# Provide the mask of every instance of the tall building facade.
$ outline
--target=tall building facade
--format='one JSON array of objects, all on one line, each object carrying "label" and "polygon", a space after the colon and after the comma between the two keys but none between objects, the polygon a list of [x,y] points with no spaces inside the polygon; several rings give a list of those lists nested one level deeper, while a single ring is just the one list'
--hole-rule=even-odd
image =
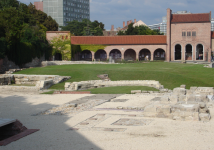
[{"label": "tall building facade", "polygon": [[[82,21],[82,19],[90,19],[90,1],[88,0],[40,0],[40,2],[34,2],[35,7],[39,10],[43,10],[46,14],[56,20],[56,21],[59,25],[60,26],[65,26],[67,22],[75,20],[80,21]],[[42,8],[44,9],[41,9]]]},{"label": "tall building facade", "polygon": [[212,18],[211,21],[211,31],[214,31],[214,18]]}]

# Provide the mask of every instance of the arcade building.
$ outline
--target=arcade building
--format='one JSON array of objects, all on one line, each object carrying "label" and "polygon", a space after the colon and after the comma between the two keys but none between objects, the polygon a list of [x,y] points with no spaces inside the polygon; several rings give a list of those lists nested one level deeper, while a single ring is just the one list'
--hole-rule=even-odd
[{"label": "arcade building", "polygon": [[91,46],[96,45],[102,45],[104,48],[95,50],[83,49],[76,55],[75,60],[86,60],[90,61],[95,60],[107,60],[110,56],[116,60],[144,60],[147,56],[151,61],[156,60],[174,61],[199,62],[211,62],[211,57],[212,49],[214,52],[214,34],[211,30],[211,13],[187,14],[172,14],[171,9],[167,9],[167,35],[144,35],[122,36],[71,36],[71,45],[87,45]]}]

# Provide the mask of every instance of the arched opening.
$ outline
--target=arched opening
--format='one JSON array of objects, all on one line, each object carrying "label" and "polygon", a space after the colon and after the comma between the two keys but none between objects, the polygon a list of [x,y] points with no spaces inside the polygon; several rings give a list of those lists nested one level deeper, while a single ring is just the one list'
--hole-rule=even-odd
[{"label": "arched opening", "polygon": [[106,51],[102,50],[98,50],[95,54],[95,60],[98,61],[106,61],[107,60],[107,56]]},{"label": "arched opening", "polygon": [[56,53],[54,56],[54,60],[58,61],[62,61],[62,54],[60,53]]},{"label": "arched opening", "polygon": [[119,60],[120,62],[121,58],[121,53],[118,49],[115,49],[111,50],[109,54],[110,58],[109,59]]},{"label": "arched opening", "polygon": [[165,51],[162,49],[156,49],[154,52],[154,60],[165,60]]},{"label": "arched opening", "polygon": [[79,55],[79,60],[90,61],[92,61],[92,55],[91,51],[87,50],[82,51]]},{"label": "arched opening", "polygon": [[148,56],[149,61],[151,58],[151,52],[147,49],[142,49],[139,53],[139,58],[140,62],[141,60],[145,60]]},{"label": "arched opening", "polygon": [[175,54],[174,52],[175,56],[175,60],[181,60],[182,56],[182,49],[180,44],[176,44],[178,45],[175,45]]},{"label": "arched opening", "polygon": [[124,60],[128,61],[132,61],[136,60],[136,52],[132,49],[127,49],[124,54]]},{"label": "arched opening", "polygon": [[203,60],[204,56],[203,50],[204,52],[203,47],[203,45],[202,44],[198,44],[196,47],[196,60]]},{"label": "arched opening", "polygon": [[192,45],[191,44],[187,44],[186,47],[186,53],[185,54],[186,60],[192,60]]}]

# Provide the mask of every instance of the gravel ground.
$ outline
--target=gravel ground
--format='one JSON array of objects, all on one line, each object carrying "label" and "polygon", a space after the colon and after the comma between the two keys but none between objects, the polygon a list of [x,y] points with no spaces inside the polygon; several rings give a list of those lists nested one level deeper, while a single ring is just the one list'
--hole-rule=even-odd
[{"label": "gravel ground", "polygon": [[[2,150],[57,150],[61,149],[66,150],[99,150],[103,149],[108,150],[136,150],[141,149],[154,150],[158,149],[163,150],[179,150],[183,149],[194,150],[202,150],[214,149],[213,140],[214,142],[214,118],[209,122],[205,123],[197,121],[176,121],[168,119],[156,118],[148,118],[142,117],[142,112],[133,111],[129,112],[116,110],[110,110],[96,111],[96,109],[84,110],[76,114],[54,115],[41,115],[33,116],[31,115],[48,110],[54,107],[58,107],[85,97],[94,96],[93,94],[89,95],[41,95],[37,93],[14,93],[10,91],[5,93],[1,91],[0,94],[0,118],[12,118],[19,119],[28,129],[40,129],[40,131],[25,137],[6,146],[0,148]],[[155,97],[142,95],[119,95],[114,99],[120,99],[119,102],[109,102],[96,106],[96,108],[110,108],[120,106],[129,106],[144,105]],[[214,109],[210,108],[211,116],[214,116]],[[129,99],[126,101],[121,102],[121,99]],[[74,129],[78,127],[78,130]]]}]

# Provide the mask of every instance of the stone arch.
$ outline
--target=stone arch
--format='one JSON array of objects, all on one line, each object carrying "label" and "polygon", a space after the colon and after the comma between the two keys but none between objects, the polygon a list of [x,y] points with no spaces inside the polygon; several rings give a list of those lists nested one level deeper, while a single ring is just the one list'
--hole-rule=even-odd
[{"label": "stone arch", "polygon": [[181,44],[176,44],[174,48],[174,60],[181,60],[182,58],[182,48]]},{"label": "stone arch", "polygon": [[54,56],[54,60],[58,61],[62,61],[62,54],[60,53],[56,53]]},{"label": "stone arch", "polygon": [[112,49],[109,53],[109,59],[120,60],[121,60],[122,54],[120,50],[116,49]]},{"label": "stone arch", "polygon": [[79,55],[79,60],[88,61],[92,61],[92,54],[90,50],[83,50]]},{"label": "stone arch", "polygon": [[129,60],[134,61],[136,60],[136,51],[132,49],[127,49],[124,53],[124,60],[129,61]]},{"label": "stone arch", "polygon": [[204,45],[202,44],[197,44],[196,47],[196,60],[204,60],[204,55],[205,57],[204,52]]},{"label": "stone arch", "polygon": [[97,51],[96,50],[94,57],[95,55],[95,60],[98,61],[106,61],[107,59],[107,54],[105,50],[101,49]]},{"label": "stone arch", "polygon": [[193,48],[192,44],[186,44],[185,49],[185,60],[193,60]]},{"label": "stone arch", "polygon": [[165,60],[165,54],[166,56],[165,51],[165,50],[161,48],[159,48],[155,50],[154,53],[153,58],[154,56],[154,60]]},{"label": "stone arch", "polygon": [[150,61],[151,59],[151,51],[150,50],[145,48],[146,49],[141,49],[139,53],[139,61],[144,60],[145,60],[145,59],[147,55]]}]

